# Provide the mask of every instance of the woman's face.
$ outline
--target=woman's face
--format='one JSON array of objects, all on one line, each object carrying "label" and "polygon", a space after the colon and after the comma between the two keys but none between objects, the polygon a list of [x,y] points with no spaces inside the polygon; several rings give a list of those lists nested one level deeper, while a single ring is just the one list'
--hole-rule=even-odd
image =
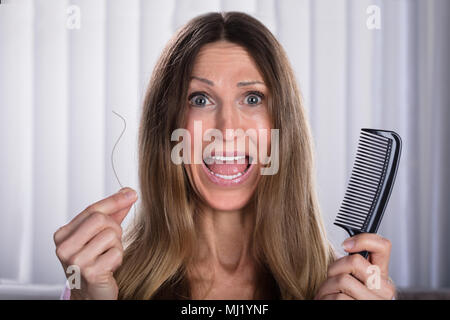
[{"label": "woman's face", "polygon": [[[251,129],[259,135],[260,129],[265,129],[267,142],[266,150],[270,150],[270,119],[267,106],[267,100],[270,93],[264,83],[263,78],[253,60],[243,47],[226,41],[221,41],[206,45],[201,49],[194,64],[188,92],[188,108],[186,128],[191,136],[191,164],[187,164],[186,168],[191,184],[203,200],[211,207],[217,210],[229,211],[243,208],[251,197],[257,185],[260,175],[260,159],[256,156],[260,146],[257,137],[250,135],[243,138],[242,132],[252,132],[247,130]],[[204,140],[204,132],[210,129],[218,129],[221,133],[222,146],[216,144],[215,150],[204,152],[206,147],[213,142]],[[197,151],[202,153],[198,156],[204,161],[194,162],[194,141],[201,142]],[[226,129],[242,129],[241,133]],[[194,120],[197,125],[194,132]],[[249,159],[258,162],[252,164]],[[200,139],[194,136],[200,134]]]}]

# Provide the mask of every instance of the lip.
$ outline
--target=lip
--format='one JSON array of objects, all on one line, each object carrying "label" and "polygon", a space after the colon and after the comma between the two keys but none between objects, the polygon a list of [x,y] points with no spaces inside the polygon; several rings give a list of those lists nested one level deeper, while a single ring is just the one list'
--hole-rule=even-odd
[{"label": "lip", "polygon": [[[207,167],[203,161],[202,162],[202,168],[207,176],[210,180],[212,182],[217,185],[224,187],[236,186],[244,183],[250,176],[256,166],[255,164],[251,163],[250,164],[249,168],[240,176],[236,178],[230,180],[224,179],[213,174]],[[229,153],[225,155],[223,156],[239,156],[240,154]]]}]

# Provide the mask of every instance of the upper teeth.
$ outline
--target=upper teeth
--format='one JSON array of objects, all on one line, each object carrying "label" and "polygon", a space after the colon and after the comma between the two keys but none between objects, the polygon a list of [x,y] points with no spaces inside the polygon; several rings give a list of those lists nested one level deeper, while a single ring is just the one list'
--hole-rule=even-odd
[{"label": "upper teeth", "polygon": [[214,160],[227,161],[233,161],[243,159],[246,157],[244,156],[228,156],[230,157],[224,156],[214,156],[210,157]]}]

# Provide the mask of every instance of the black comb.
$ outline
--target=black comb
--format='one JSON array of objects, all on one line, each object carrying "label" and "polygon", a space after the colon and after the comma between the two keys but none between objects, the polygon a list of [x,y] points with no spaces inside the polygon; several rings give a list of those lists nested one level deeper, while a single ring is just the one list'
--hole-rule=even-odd
[{"label": "black comb", "polygon": [[[362,233],[376,233],[380,224],[393,187],[399,162],[401,151],[401,137],[396,133],[391,131],[363,128],[360,134],[358,149],[350,178],[344,198],[334,224],[343,228],[352,236]],[[368,251],[359,252],[364,258],[368,258]]]}]

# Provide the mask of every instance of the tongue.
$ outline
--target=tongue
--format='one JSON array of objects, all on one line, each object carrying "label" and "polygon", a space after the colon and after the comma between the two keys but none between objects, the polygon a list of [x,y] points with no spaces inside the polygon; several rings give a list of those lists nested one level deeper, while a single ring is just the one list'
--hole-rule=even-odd
[{"label": "tongue", "polygon": [[246,169],[248,165],[248,161],[246,158],[245,164],[230,163],[216,164],[217,163],[209,164],[207,165],[210,170],[215,173],[223,175],[234,175],[238,173],[243,173]]}]

